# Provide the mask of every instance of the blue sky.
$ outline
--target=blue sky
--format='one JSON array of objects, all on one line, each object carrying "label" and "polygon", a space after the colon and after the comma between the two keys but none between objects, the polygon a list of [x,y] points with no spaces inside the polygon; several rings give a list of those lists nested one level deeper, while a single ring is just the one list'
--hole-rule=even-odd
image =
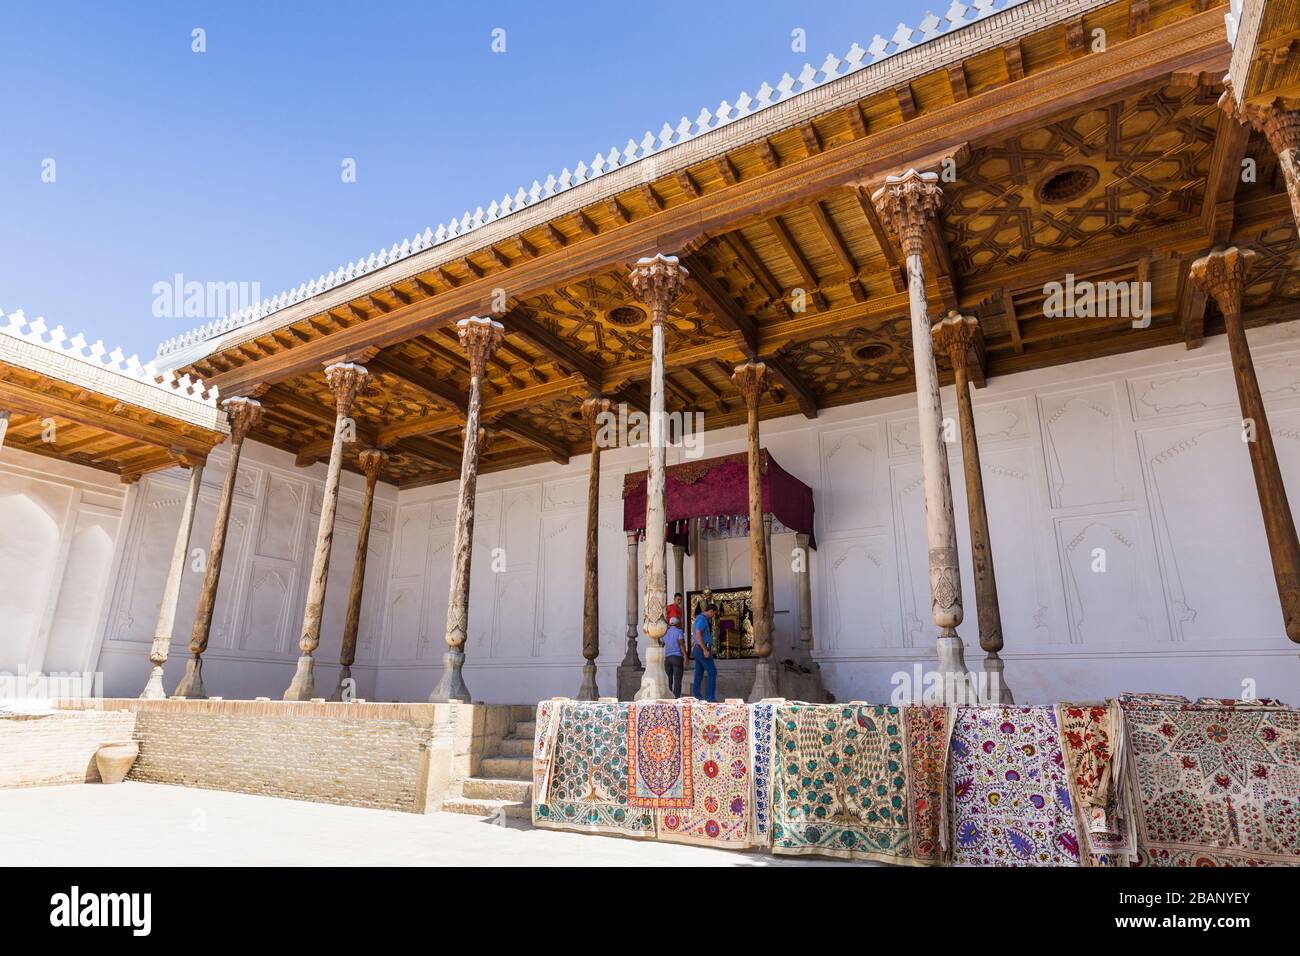
[{"label": "blue sky", "polygon": [[[7,2],[0,29],[0,311],[19,310],[149,358],[157,342],[203,322],[204,318],[154,317],[154,285],[179,273],[190,281],[258,283],[268,297],[569,166],[716,104],[823,58],[923,17],[921,1],[823,0],[801,5],[761,0],[633,3],[415,2],[46,2]],[[506,53],[492,53],[492,30],[505,29]],[[206,31],[206,53],[191,51],[193,29]],[[356,183],[342,182],[342,162],[356,161]],[[806,32],[807,53],[792,51],[794,29]],[[52,160],[55,182],[41,181]]]}]

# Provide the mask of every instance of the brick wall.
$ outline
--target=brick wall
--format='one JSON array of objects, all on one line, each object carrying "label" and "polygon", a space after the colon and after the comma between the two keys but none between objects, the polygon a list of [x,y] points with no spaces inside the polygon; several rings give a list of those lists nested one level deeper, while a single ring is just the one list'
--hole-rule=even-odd
[{"label": "brick wall", "polygon": [[43,786],[98,781],[99,777],[94,761],[94,753],[102,744],[132,739],[136,718],[133,712],[122,710],[106,711],[86,709],[71,711],[64,710],[45,716],[9,716],[0,718],[0,788]]},{"label": "brick wall", "polygon": [[[99,702],[105,711],[134,719],[134,737],[140,744],[140,755],[128,776],[128,780],[222,790],[365,807],[420,812],[437,809],[448,786],[475,771],[479,758],[512,727],[513,707],[416,703],[144,700],[112,699]],[[65,707],[85,706],[66,701]]]}]

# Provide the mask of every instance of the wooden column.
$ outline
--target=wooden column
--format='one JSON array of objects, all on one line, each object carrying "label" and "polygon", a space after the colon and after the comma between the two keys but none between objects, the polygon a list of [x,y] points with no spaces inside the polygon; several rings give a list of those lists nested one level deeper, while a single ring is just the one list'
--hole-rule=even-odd
[{"label": "wooden column", "polygon": [[627,651],[620,667],[631,669],[641,669],[641,662],[638,654],[637,643],[639,633],[637,604],[638,592],[638,550],[639,536],[637,532],[627,533],[627,545],[628,549],[626,579],[626,623]]},{"label": "wooden column", "polygon": [[[674,592],[682,593],[683,603],[682,613],[685,614],[685,605],[687,590],[685,583],[685,565],[684,561],[686,549],[682,544],[672,544],[672,550],[674,569]],[[684,622],[678,622],[685,629]]]},{"label": "wooden column", "polygon": [[959,568],[948,462],[942,435],[942,408],[927,305],[923,259],[927,230],[938,209],[941,194],[937,175],[909,169],[902,176],[890,176],[872,198],[877,210],[897,236],[906,255],[920,433],[933,620],[940,630],[937,641],[938,669],[944,676],[945,699],[955,700],[958,679],[964,684],[967,674],[961,640],[956,630],[963,617]]},{"label": "wooden column", "polygon": [[191,470],[187,491],[183,504],[171,561],[165,583],[149,658],[152,665],[149,677],[140,699],[167,699],[163,684],[163,670],[170,651],[179,596],[188,555],[189,543],[204,466],[203,459],[182,459],[182,463]]},{"label": "wooden column", "polygon": [[587,701],[599,700],[596,662],[599,652],[599,520],[601,433],[604,415],[608,414],[611,404],[608,399],[592,396],[582,402],[582,416],[590,438],[590,457],[587,508],[586,539],[584,553],[584,594],[582,648],[584,658],[583,675],[576,699]]},{"label": "wooden column", "polygon": [[808,534],[796,533],[795,538],[796,546],[800,557],[795,574],[799,611],[799,631],[798,652],[802,665],[812,668],[812,655],[814,644],[812,624],[812,605],[810,579],[810,538]]},{"label": "wooden column", "polygon": [[365,448],[358,453],[358,461],[366,478],[366,484],[358,530],[358,537],[340,654],[340,672],[337,685],[329,701],[351,700],[356,696],[350,668],[355,661],[368,551],[368,543],[372,521],[374,492],[388,455],[378,448]]},{"label": "wooden column", "polygon": [[300,653],[293,679],[283,695],[285,701],[307,701],[315,696],[314,673],[314,652],[318,646],[328,577],[344,447],[346,443],[355,440],[356,427],[351,418],[352,407],[356,397],[369,379],[369,374],[364,367],[348,362],[329,365],[325,370],[326,380],[335,397],[336,419],[330,458],[323,493],[318,532],[310,576],[299,645]]},{"label": "wooden column", "polygon": [[676,257],[660,255],[638,260],[629,277],[634,292],[652,311],[652,352],[650,414],[650,441],[647,484],[646,541],[646,579],[644,609],[644,629],[649,640],[646,664],[636,699],[663,699],[671,696],[664,667],[662,638],[667,627],[664,617],[667,586],[665,551],[666,534],[665,473],[666,430],[664,373],[665,351],[664,326],[670,307],[684,289],[689,274]]},{"label": "wooden column", "polygon": [[1248,446],[1286,632],[1291,641],[1300,643],[1300,548],[1295,527],[1242,320],[1242,298],[1249,269],[1257,255],[1254,251],[1234,248],[1218,249],[1192,263],[1189,278],[1201,290],[1213,297],[1223,315],[1243,421],[1243,438]]},{"label": "wooden column", "polygon": [[705,544],[703,518],[692,518],[691,540],[693,563],[693,580],[694,590],[703,591],[705,586],[706,576],[706,565],[704,552]]},{"label": "wooden column", "polygon": [[261,418],[261,404],[252,398],[234,397],[221,402],[230,420],[231,438],[230,458],[218,506],[206,562],[205,573],[198,600],[189,646],[190,656],[182,679],[173,696],[195,699],[207,698],[202,678],[202,655],[207,647],[220,576],[230,512],[242,446],[247,435]]},{"label": "wooden column", "polygon": [[772,604],[769,590],[768,543],[762,493],[762,471],[765,465],[760,443],[758,410],[760,396],[766,385],[766,367],[763,363],[750,361],[735,368],[732,379],[744,398],[747,410],[749,531],[751,567],[751,586],[756,667],[754,683],[748,699],[754,701],[779,696],[778,681],[772,661]]},{"label": "wooden column", "polygon": [[971,400],[967,360],[980,335],[978,319],[952,312],[933,328],[934,344],[948,356],[954,371],[965,480],[980,646],[985,652],[984,670],[987,675],[986,703],[1013,704],[1013,697],[1003,678],[1004,666],[999,654],[1004,644],[979,453]]},{"label": "wooden column", "polygon": [[439,682],[428,699],[432,702],[470,701],[470,694],[463,678],[464,650],[467,638],[473,527],[480,450],[486,436],[480,426],[482,398],[482,379],[488,362],[504,338],[504,326],[488,318],[472,317],[457,322],[459,339],[469,358],[470,378],[460,482],[453,542],[452,564],[445,637],[448,649],[444,656],[444,669]]},{"label": "wooden column", "polygon": [[1284,180],[1296,225],[1300,230],[1300,109],[1295,108],[1297,104],[1278,98],[1264,106],[1254,105],[1242,106],[1238,104],[1230,76],[1223,79],[1227,88],[1219,101],[1219,107],[1242,124],[1248,124],[1263,134],[1276,155]]}]

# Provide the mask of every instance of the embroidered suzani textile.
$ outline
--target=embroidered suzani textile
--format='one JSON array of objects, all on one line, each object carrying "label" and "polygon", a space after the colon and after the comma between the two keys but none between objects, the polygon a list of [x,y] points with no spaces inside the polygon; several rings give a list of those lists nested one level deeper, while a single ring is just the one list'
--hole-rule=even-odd
[{"label": "embroidered suzani textile", "polygon": [[958,707],[951,747],[949,770],[952,805],[951,862],[957,866],[1076,866],[1081,861],[1060,742],[1053,709],[1042,707]]},{"label": "embroidered suzani textile", "polygon": [[860,704],[828,705],[785,703],[777,706],[774,724],[773,852],[794,855],[815,854],[913,864],[907,805],[906,736],[900,707]]},{"label": "embroidered suzani textile", "polygon": [[1061,703],[1056,706],[1056,715],[1066,768],[1066,778],[1082,850],[1082,865],[1125,866],[1136,856],[1136,830],[1123,773],[1125,763],[1123,718],[1117,702],[1105,703]]},{"label": "embroidered suzani textile", "polygon": [[627,798],[630,806],[655,809],[664,807],[685,808],[693,807],[693,781],[691,719],[691,708],[687,703],[679,701],[649,701],[626,704],[627,736],[630,749],[628,757]]},{"label": "embroidered suzani textile", "polygon": [[770,846],[772,837],[771,831],[774,723],[776,706],[774,702],[764,701],[750,706],[750,760],[752,769],[751,780],[751,805],[753,817],[753,842],[761,846]]},{"label": "embroidered suzani textile", "polygon": [[684,699],[681,703],[690,733],[689,746],[685,748],[688,760],[687,774],[690,784],[690,803],[662,806],[655,811],[657,833],[660,840],[742,848],[751,843],[752,785],[749,708],[743,703],[712,703]]},{"label": "embroidered suzani textile", "polygon": [[1205,699],[1196,702],[1168,697],[1125,695],[1120,701],[1126,725],[1129,781],[1137,820],[1139,865],[1189,866],[1300,865],[1300,711],[1274,702],[1248,702]]},{"label": "embroidered suzani textile", "polygon": [[[534,794],[534,825],[541,827],[611,833],[634,837],[654,837],[654,812],[629,805],[627,790],[629,774],[628,720],[625,705],[596,702],[551,702],[559,711],[547,718],[555,738],[549,751],[549,766],[539,781],[535,759],[535,784],[541,784]],[[539,705],[538,726],[539,733],[544,715]]]},{"label": "embroidered suzani textile", "polygon": [[947,763],[955,710],[944,706],[906,706],[903,710],[907,741],[907,801],[912,852],[918,862],[940,863],[944,858],[943,831],[946,821],[944,809]]}]

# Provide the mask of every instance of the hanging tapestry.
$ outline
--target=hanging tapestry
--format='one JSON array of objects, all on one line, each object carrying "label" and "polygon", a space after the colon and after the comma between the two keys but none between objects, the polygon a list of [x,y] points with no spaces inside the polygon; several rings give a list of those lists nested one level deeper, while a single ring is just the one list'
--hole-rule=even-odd
[{"label": "hanging tapestry", "polygon": [[1188,866],[1294,865],[1300,862],[1300,711],[1272,702],[1155,699],[1126,695],[1120,701],[1124,716],[1128,756],[1128,780],[1137,819],[1139,865]]},{"label": "hanging tapestry", "polygon": [[1137,848],[1134,816],[1122,778],[1125,765],[1123,719],[1117,702],[1106,704],[1057,704],[1056,713],[1076,829],[1082,838],[1085,851],[1080,854],[1083,865],[1125,866],[1135,857]]},{"label": "hanging tapestry", "polygon": [[630,746],[627,763],[626,794],[630,806],[649,808],[688,808],[692,806],[691,707],[675,701],[647,701],[626,705],[627,738]]},{"label": "hanging tapestry", "polygon": [[654,837],[654,818],[650,811],[630,806],[627,794],[629,752],[625,705],[595,702],[564,702],[552,722],[554,736],[544,798],[537,805],[534,822],[539,827],[613,833],[635,837]]},{"label": "hanging tapestry", "polygon": [[751,774],[748,709],[744,703],[714,703],[691,701],[681,705],[689,712],[690,742],[689,754],[692,785],[692,799],[688,805],[680,807],[661,807],[655,811],[658,836],[660,840],[742,848],[749,846],[751,831]]},{"label": "hanging tapestry", "polygon": [[769,846],[772,838],[771,827],[773,760],[773,723],[775,715],[775,704],[761,701],[750,708],[751,723],[750,730],[750,758],[752,787],[751,798],[753,817],[753,841],[756,845]]},{"label": "hanging tapestry", "polygon": [[958,709],[949,760],[952,801],[951,861],[953,865],[1000,866],[1078,866],[1079,850],[1054,711],[1044,707],[963,707]]},{"label": "hanging tapestry", "polygon": [[955,713],[953,709],[942,706],[909,706],[903,709],[908,748],[907,775],[907,798],[912,854],[918,862],[939,863],[943,858],[942,835],[946,820],[942,809],[945,792],[947,758]]},{"label": "hanging tapestry", "polygon": [[912,864],[906,795],[906,751],[901,712],[898,707],[860,704],[830,705],[790,703],[778,705],[774,725],[773,852],[794,855],[811,854]]},{"label": "hanging tapestry", "polygon": [[532,813],[533,823],[537,822],[539,815],[539,808],[545,805],[556,738],[558,721],[563,703],[555,700],[540,701],[536,712],[533,752],[533,790]]}]

